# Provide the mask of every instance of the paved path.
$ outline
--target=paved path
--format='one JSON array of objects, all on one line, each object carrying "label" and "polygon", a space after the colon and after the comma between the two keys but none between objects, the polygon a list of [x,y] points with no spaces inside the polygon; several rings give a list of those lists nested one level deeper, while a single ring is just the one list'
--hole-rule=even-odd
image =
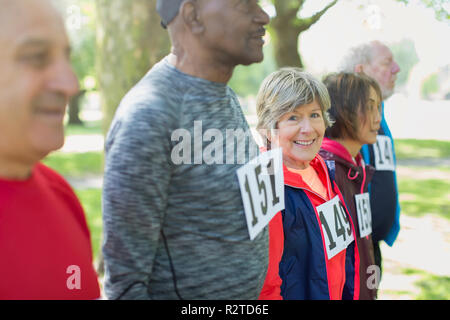
[{"label": "paved path", "polygon": [[89,177],[77,178],[69,177],[65,177],[66,179],[73,188],[78,190],[89,189],[101,189],[103,186],[103,176],[87,176]]},{"label": "paved path", "polygon": [[448,128],[448,119],[450,119],[450,100],[436,101],[419,100],[407,97],[401,94],[395,94],[385,102],[385,115],[393,136],[398,139],[430,139],[450,141],[450,131]]},{"label": "paved path", "polygon": [[73,153],[80,152],[78,153],[89,152],[102,151],[104,144],[104,139],[103,135],[99,134],[92,135],[76,135],[66,136],[65,143],[63,147],[60,152],[69,153]]}]

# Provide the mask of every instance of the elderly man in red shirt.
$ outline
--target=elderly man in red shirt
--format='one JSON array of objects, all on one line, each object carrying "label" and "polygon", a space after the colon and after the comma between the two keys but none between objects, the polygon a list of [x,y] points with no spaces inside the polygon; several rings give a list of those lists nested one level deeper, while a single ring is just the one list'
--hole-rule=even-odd
[{"label": "elderly man in red shirt", "polygon": [[70,48],[63,21],[53,6],[46,0],[0,0],[0,205],[0,299],[96,299],[100,297],[99,284],[92,263],[92,253],[89,232],[82,207],[71,188],[61,176],[39,162],[52,151],[60,148],[64,142],[63,118],[69,98],[78,92],[78,83],[70,65]]}]

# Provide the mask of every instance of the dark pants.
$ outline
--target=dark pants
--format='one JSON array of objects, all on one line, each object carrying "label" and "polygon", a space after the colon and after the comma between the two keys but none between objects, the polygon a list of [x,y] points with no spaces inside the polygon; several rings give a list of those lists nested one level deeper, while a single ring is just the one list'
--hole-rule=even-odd
[{"label": "dark pants", "polygon": [[379,267],[380,273],[380,279],[381,281],[382,273],[382,259],[380,247],[380,242],[378,241],[373,241],[374,252],[375,264]]}]

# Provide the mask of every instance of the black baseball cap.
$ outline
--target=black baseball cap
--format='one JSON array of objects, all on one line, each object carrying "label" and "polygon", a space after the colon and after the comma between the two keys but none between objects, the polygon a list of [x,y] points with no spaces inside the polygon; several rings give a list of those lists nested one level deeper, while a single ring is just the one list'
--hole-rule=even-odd
[{"label": "black baseball cap", "polygon": [[167,28],[167,26],[178,14],[181,3],[185,0],[157,0],[156,8],[161,18],[161,23],[162,27]]}]

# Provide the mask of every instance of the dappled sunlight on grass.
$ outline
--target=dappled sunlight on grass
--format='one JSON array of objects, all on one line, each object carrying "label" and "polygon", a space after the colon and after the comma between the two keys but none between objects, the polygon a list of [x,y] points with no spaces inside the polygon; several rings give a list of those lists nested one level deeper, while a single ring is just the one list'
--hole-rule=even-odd
[{"label": "dappled sunlight on grass", "polygon": [[409,179],[401,178],[398,183],[399,185],[400,201],[402,213],[414,216],[422,216],[426,214],[433,213],[450,220],[450,201],[448,196],[450,188],[450,181],[446,180],[439,180],[435,179],[423,180]]},{"label": "dappled sunlight on grass", "polygon": [[402,274],[411,275],[416,275],[420,276],[420,280],[413,282],[420,289],[420,293],[414,299],[421,300],[450,300],[450,277],[444,276],[437,276],[423,271],[410,268],[406,268],[402,270]]},{"label": "dappled sunlight on grass", "polygon": [[103,152],[68,153],[55,152],[49,155],[43,162],[46,165],[52,168],[62,175],[66,177],[80,177],[92,175],[99,175],[103,174]]},{"label": "dappled sunlight on grass", "polygon": [[394,141],[396,154],[397,159],[418,158],[450,158],[450,141],[425,140],[405,139],[400,139]]}]

